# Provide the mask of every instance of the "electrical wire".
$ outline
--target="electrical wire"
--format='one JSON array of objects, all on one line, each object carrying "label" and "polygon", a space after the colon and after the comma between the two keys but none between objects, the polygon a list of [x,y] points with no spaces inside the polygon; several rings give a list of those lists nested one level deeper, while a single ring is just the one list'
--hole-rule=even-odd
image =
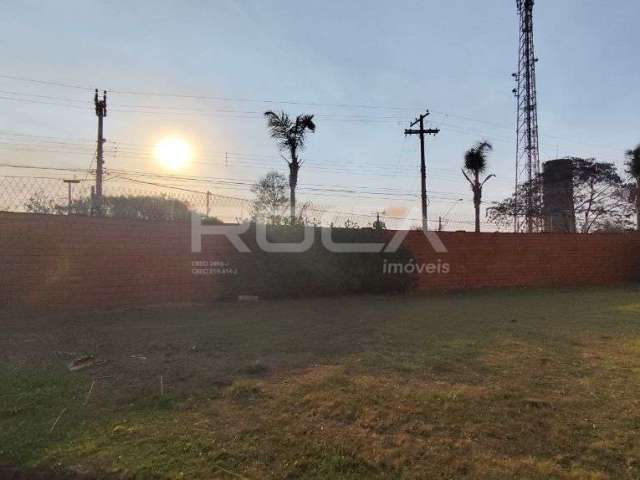
[{"label": "electrical wire", "polygon": [[[295,105],[302,106],[377,110],[412,111],[424,108],[420,106],[398,106],[367,104],[345,103],[311,102],[287,100],[259,99],[207,95],[193,95],[180,93],[162,92],[148,92],[132,90],[109,89],[110,93],[130,96],[171,98],[245,103]],[[0,78],[10,80],[93,92],[94,88],[68,83],[37,79],[19,76],[2,74]],[[498,128],[511,131],[514,127],[464,115],[431,109],[432,113]],[[544,134],[544,138],[551,138],[564,141],[578,145],[582,145],[614,151],[621,151],[618,147],[581,142],[550,134]],[[367,123],[383,123],[392,121],[373,117],[372,118],[358,120]],[[115,110],[125,113],[150,113],[159,114],[160,112],[125,110]],[[330,117],[326,120],[335,121],[355,121]],[[261,112],[256,112],[261,114],[254,117],[248,116],[242,116],[236,118],[262,118]],[[36,103],[53,104],[49,102],[29,101],[29,103]],[[5,100],[17,100],[6,97],[0,97]],[[71,105],[58,104],[60,106],[75,107]],[[446,129],[450,129],[452,125],[448,124]],[[405,117],[398,117],[399,121]],[[180,114],[176,110],[175,114]]]}]

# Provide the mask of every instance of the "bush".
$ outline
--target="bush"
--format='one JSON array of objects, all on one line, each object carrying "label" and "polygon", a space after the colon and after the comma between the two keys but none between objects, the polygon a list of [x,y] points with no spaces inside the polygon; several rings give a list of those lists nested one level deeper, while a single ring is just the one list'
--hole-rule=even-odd
[{"label": "bush", "polygon": [[[254,295],[271,298],[371,293],[375,294],[405,292],[415,288],[415,276],[406,274],[384,274],[383,269],[384,262],[408,262],[412,257],[411,252],[404,248],[394,253],[334,253],[327,250],[321,242],[321,229],[314,229],[315,240],[311,249],[303,253],[272,253],[262,251],[256,244],[254,227],[242,237],[253,253],[238,254],[232,262],[238,273],[230,279],[226,286],[226,294],[230,297],[241,295]],[[339,243],[385,243],[384,232],[367,229],[332,229],[332,238]],[[302,241],[304,232],[300,226],[268,226],[268,241],[282,243]]]}]

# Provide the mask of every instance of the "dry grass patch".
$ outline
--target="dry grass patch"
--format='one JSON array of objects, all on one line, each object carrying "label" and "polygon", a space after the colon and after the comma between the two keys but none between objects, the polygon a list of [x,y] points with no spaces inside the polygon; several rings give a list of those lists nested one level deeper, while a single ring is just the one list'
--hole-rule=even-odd
[{"label": "dry grass patch", "polygon": [[[429,298],[365,297],[241,305],[223,304],[213,309],[139,312],[89,318],[7,320],[11,338],[0,337],[0,350],[5,367],[0,370],[0,462],[28,467],[35,466],[129,478],[371,479],[480,478],[579,479],[640,478],[640,381],[640,315],[627,306],[637,303],[638,288],[600,290],[500,292]],[[96,365],[79,372],[68,372],[63,352],[96,352]],[[65,413],[51,435],[50,427],[63,409]],[[86,394],[95,380],[91,401],[85,405]],[[163,376],[164,395],[160,395],[158,377]]]}]

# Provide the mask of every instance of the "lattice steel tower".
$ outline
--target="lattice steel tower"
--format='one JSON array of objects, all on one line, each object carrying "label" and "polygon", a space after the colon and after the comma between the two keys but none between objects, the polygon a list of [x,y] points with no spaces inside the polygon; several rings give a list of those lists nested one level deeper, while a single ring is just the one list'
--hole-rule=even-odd
[{"label": "lattice steel tower", "polygon": [[517,116],[517,142],[515,186],[516,190],[515,200],[514,227],[516,232],[525,227],[527,232],[533,232],[541,230],[540,210],[541,206],[541,193],[538,187],[540,170],[537,107],[536,68],[537,59],[534,50],[533,23],[533,14],[534,0],[516,0],[520,19],[520,39],[518,73],[513,74],[518,86],[513,90],[517,100],[518,111]]}]

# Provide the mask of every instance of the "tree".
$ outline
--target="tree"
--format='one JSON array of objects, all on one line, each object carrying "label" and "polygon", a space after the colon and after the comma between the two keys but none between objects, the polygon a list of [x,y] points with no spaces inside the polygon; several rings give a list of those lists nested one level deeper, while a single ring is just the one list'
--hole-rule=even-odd
[{"label": "tree", "polygon": [[[124,218],[140,220],[180,221],[190,220],[191,210],[186,202],[164,196],[147,195],[149,196],[107,196],[103,197],[104,216],[114,218]],[[52,199],[46,196],[44,192],[36,192],[25,204],[25,210],[31,213],[37,213],[67,215],[69,210],[67,203],[57,203]],[[77,215],[91,215],[91,198],[82,198],[71,201],[71,213]],[[209,220],[214,223],[222,223],[213,217]]]},{"label": "tree", "polygon": [[282,217],[287,204],[286,190],[287,184],[287,180],[285,176],[280,173],[272,170],[254,184],[251,190],[256,195],[256,199],[252,203],[252,215],[255,220],[259,220],[260,218],[264,218],[272,224],[278,224],[282,223]]},{"label": "tree", "polygon": [[280,150],[286,152],[289,156],[289,158],[284,157],[289,167],[290,209],[290,221],[293,225],[296,221],[296,192],[299,170],[302,164],[299,157],[300,152],[304,151],[307,131],[315,132],[316,126],[313,120],[313,115],[298,115],[294,122],[284,110],[278,114],[268,110],[264,115],[267,119],[267,124],[272,138],[275,139]]},{"label": "tree", "polygon": [[[91,215],[92,209],[92,202],[90,197],[85,198],[81,198],[77,199],[71,201],[71,215],[82,215],[86,216]],[[56,213],[61,215],[65,214],[69,214],[69,209],[68,205],[56,205]]]},{"label": "tree", "polygon": [[[615,165],[593,159],[569,158],[573,166],[573,200],[576,219],[576,229],[582,233],[591,233],[597,231],[614,231],[625,230],[630,227],[631,205],[629,198],[629,185],[624,182],[617,172]],[[514,215],[524,216],[526,206],[519,202],[515,202],[516,194],[500,202],[496,203],[488,211],[488,216],[490,221],[500,226],[507,226],[513,224]],[[518,187],[517,198],[522,198],[530,190],[535,194],[542,193],[543,175],[532,180],[532,185],[525,183]],[[537,205],[532,213],[535,218],[543,218],[542,205]]]},{"label": "tree", "polygon": [[487,169],[487,153],[493,149],[492,145],[486,141],[479,142],[466,152],[464,158],[464,167],[461,171],[471,186],[473,194],[473,198],[475,213],[475,232],[480,233],[480,207],[482,199],[482,189],[484,184],[491,178],[496,176],[492,174],[488,175],[481,183],[480,176]]},{"label": "tree", "polygon": [[310,215],[316,210],[311,202],[307,201],[302,204],[297,210],[293,223],[292,223],[290,218],[283,218],[283,224],[292,225],[300,225],[313,226],[318,227],[321,223],[321,219]]},{"label": "tree", "polygon": [[[526,216],[527,206],[524,201],[516,201],[516,199],[524,199],[529,191],[533,196],[541,195],[542,191],[542,176],[534,178],[531,182],[526,182],[518,185],[517,192],[509,197],[500,202],[494,202],[492,206],[487,209],[487,215],[489,222],[496,224],[499,228],[513,228],[514,216],[522,217]],[[532,214],[533,218],[542,219],[542,205],[534,205]],[[523,228],[527,226],[523,225]]]},{"label": "tree", "polygon": [[636,229],[640,231],[640,144],[634,149],[626,151],[627,163],[627,172],[636,182],[633,194],[636,213]]},{"label": "tree", "polygon": [[576,223],[581,233],[589,233],[605,229],[603,228],[621,230],[628,229],[630,225],[631,211],[627,187],[618,173],[615,165],[611,163],[598,162],[594,159],[585,159],[573,158],[574,170],[574,207],[576,215]]},{"label": "tree", "polygon": [[38,191],[31,196],[24,205],[25,210],[30,213],[65,215],[71,214],[76,215],[89,215],[91,208],[91,200],[87,198],[76,199],[71,202],[71,212],[69,212],[69,206],[67,202],[62,203],[58,203],[52,198],[42,191]]},{"label": "tree", "polygon": [[105,216],[117,218],[124,218],[144,220],[177,221],[189,220],[191,212],[187,203],[161,195],[159,196],[116,196],[104,197],[103,203],[103,207],[105,211]]},{"label": "tree", "polygon": [[30,213],[43,214],[56,214],[56,204],[54,200],[49,197],[42,191],[38,191],[33,194],[27,201],[24,205],[25,210]]}]

